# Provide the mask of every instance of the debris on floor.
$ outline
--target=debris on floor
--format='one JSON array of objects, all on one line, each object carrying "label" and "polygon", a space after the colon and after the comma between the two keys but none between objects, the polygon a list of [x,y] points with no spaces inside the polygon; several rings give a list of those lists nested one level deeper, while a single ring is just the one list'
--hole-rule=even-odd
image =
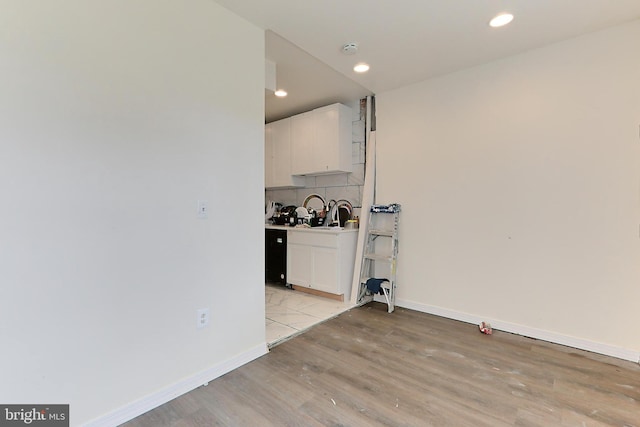
[{"label": "debris on floor", "polygon": [[492,328],[490,324],[486,322],[481,322],[479,325],[479,330],[483,333],[489,335],[493,334],[492,333]]}]

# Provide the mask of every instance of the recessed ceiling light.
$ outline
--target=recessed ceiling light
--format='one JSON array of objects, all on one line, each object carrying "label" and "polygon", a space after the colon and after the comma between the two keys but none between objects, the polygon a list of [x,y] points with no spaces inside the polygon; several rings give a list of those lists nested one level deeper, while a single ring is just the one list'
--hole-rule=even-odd
[{"label": "recessed ceiling light", "polygon": [[287,96],[287,92],[285,90],[279,89],[274,92],[275,96],[280,97],[285,97]]},{"label": "recessed ceiling light", "polygon": [[514,18],[515,17],[511,14],[507,13],[503,13],[494,17],[488,24],[492,27],[500,27],[506,25],[511,22]]},{"label": "recessed ceiling light", "polygon": [[355,72],[362,73],[367,72],[370,68],[370,66],[368,64],[364,63],[359,63],[353,68]]}]

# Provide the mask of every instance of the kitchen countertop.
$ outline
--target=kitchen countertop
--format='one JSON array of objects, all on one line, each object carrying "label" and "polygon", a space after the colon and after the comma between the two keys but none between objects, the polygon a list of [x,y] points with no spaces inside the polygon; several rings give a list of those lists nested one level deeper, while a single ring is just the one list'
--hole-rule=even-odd
[{"label": "kitchen countertop", "polygon": [[279,225],[265,224],[265,229],[275,229],[293,231],[309,232],[324,233],[334,234],[349,233],[357,232],[359,229],[346,229],[342,227],[315,227],[295,226],[293,227],[285,225]]}]

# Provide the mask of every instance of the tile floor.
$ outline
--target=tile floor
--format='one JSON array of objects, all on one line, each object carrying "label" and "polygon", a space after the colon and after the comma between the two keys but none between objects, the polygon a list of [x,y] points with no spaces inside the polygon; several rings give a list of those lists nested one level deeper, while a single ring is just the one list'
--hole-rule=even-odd
[{"label": "tile floor", "polygon": [[266,283],[265,288],[266,316],[266,339],[269,347],[272,347],[316,324],[333,317],[353,307],[349,302],[341,302],[293,290],[280,285]]}]

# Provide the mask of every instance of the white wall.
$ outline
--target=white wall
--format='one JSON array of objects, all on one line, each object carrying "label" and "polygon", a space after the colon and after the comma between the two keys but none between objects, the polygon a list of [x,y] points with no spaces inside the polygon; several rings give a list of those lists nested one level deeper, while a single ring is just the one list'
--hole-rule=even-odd
[{"label": "white wall", "polygon": [[640,58],[638,51],[640,20],[635,22],[389,92],[377,95],[377,137],[378,145],[377,202],[399,202],[403,206],[398,267],[398,297],[400,304],[469,321],[489,320],[502,329],[528,334],[637,361],[640,353],[640,191]]},{"label": "white wall", "polygon": [[[155,400],[180,392],[266,352],[264,331],[263,202],[264,32],[208,0],[172,1],[137,0],[28,2],[14,0],[1,2],[0,25],[0,297],[0,403],[70,403],[72,426],[98,418],[98,424],[113,424]],[[196,331],[196,309],[210,307],[211,326]],[[195,217],[198,199],[208,200],[211,212],[206,220]],[[141,398],[137,409],[127,406]]]}]

